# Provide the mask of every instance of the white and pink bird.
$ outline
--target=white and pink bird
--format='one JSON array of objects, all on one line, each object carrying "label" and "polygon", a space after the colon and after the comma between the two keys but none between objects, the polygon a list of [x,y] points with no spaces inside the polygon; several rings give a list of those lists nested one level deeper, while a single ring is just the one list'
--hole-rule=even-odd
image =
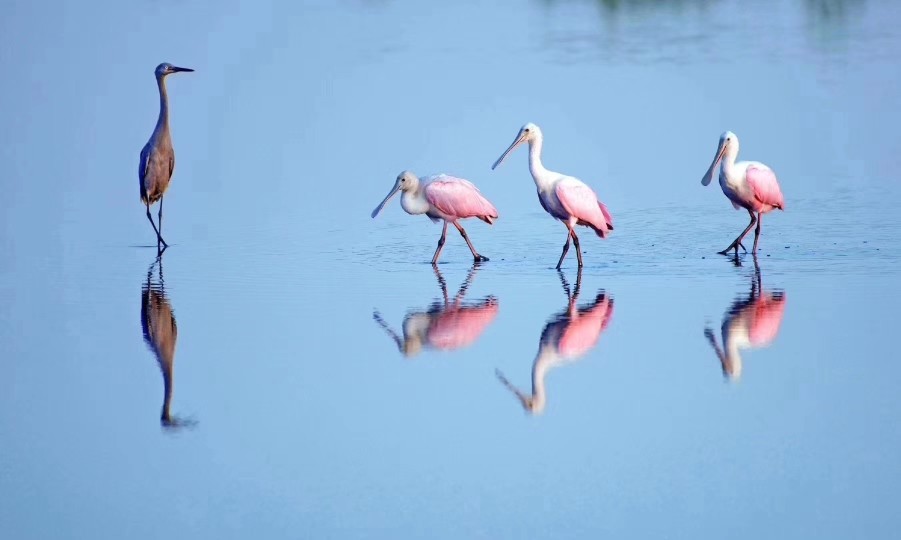
[{"label": "white and pink bird", "polygon": [[605,205],[601,203],[593,190],[578,178],[551,171],[545,168],[541,161],[541,153],[543,138],[540,128],[532,123],[527,123],[519,131],[514,141],[493,165],[492,169],[496,168],[515,147],[524,142],[529,142],[529,169],[537,188],[539,201],[546,212],[566,225],[567,229],[566,241],[556,268],[560,268],[569,249],[571,238],[575,247],[579,267],[584,266],[578,237],[575,231],[575,225],[589,226],[599,237],[604,238],[613,229],[612,218]]},{"label": "white and pink bird", "polygon": [[705,328],[705,334],[720,361],[723,375],[730,380],[738,380],[742,373],[742,363],[741,350],[762,348],[771,344],[778,334],[783,318],[787,300],[784,291],[766,291],[762,287],[759,267],[755,258],[755,272],[751,282],[751,290],[746,298],[739,298],[732,304],[723,320],[721,328],[722,338],[722,349],[717,342],[711,328]]},{"label": "white and pink bird", "polygon": [[385,198],[371,213],[371,217],[375,218],[385,205],[398,191],[402,192],[401,199],[401,207],[410,215],[425,214],[434,222],[444,220],[442,234],[431,262],[436,264],[445,243],[448,223],[452,223],[457,228],[467,244],[476,262],[489,261],[487,257],[479,254],[473,246],[459,220],[474,217],[491,224],[498,218],[498,211],[480,192],[476,186],[467,180],[443,174],[419,178],[410,171],[403,171],[397,177],[394,186]]},{"label": "white and pink bird", "polygon": [[568,299],[567,309],[549,319],[542,332],[537,353],[533,362],[532,373],[532,390],[531,395],[524,393],[511,383],[500,370],[496,370],[496,376],[519,400],[525,410],[533,415],[542,413],[546,404],[546,390],[545,379],[549,371],[555,368],[570,364],[580,359],[594,347],[612,319],[614,308],[613,299],[603,291],[599,291],[592,303],[578,308],[577,303],[581,287],[581,270],[578,270],[576,288],[572,293],[561,272],[560,276]]},{"label": "white and pink bird", "polygon": [[727,254],[733,247],[737,256],[739,246],[746,250],[742,243],[742,239],[756,223],[755,238],[751,253],[756,253],[761,229],[762,215],[774,209],[784,210],[784,200],[775,174],[772,169],[762,163],[754,161],[736,162],[739,149],[739,140],[733,132],[727,131],[721,135],[715,157],[702,179],[702,185],[709,185],[718,164],[722,163],[719,175],[719,181],[721,188],[736,210],[743,208],[750,213],[750,223],[738,237],[725,249],[718,253]]}]

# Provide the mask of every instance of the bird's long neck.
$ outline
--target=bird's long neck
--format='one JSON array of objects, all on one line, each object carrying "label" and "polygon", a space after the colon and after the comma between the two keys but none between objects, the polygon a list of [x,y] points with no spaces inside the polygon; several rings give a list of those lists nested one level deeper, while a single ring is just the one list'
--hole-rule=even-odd
[{"label": "bird's long neck", "polygon": [[540,190],[544,186],[544,182],[548,175],[548,171],[543,165],[541,159],[541,154],[543,142],[542,137],[537,137],[529,142],[529,168],[535,182]]},{"label": "bird's long neck", "polygon": [[420,185],[416,189],[404,191],[401,197],[402,208],[408,213],[412,215],[424,214],[428,212],[430,208],[429,203],[425,196],[424,190],[424,186]]},{"label": "bird's long neck", "polygon": [[154,132],[155,136],[168,131],[168,99],[166,86],[164,77],[157,77],[157,82],[159,91],[160,103],[160,110],[158,120]]},{"label": "bird's long neck", "polygon": [[538,355],[533,364],[532,375],[532,413],[539,414],[544,410],[546,403],[546,399],[545,380],[547,373],[554,363],[556,356],[554,353],[553,348],[542,345],[539,350]]},{"label": "bird's long neck", "polygon": [[742,361],[739,347],[738,340],[732,338],[732,336],[728,336],[724,333],[723,337],[724,357],[723,367],[729,378],[735,380],[741,377],[742,367]]},{"label": "bird's long neck", "polygon": [[724,174],[729,179],[733,174],[735,167],[737,156],[737,151],[728,151],[723,155],[722,166],[722,170]]}]

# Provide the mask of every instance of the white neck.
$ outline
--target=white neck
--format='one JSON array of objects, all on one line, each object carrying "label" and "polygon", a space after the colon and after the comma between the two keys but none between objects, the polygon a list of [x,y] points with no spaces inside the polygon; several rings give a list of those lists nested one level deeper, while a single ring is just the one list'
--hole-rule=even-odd
[{"label": "white neck", "polygon": [[429,211],[430,206],[424,195],[424,190],[422,184],[415,189],[403,192],[401,198],[402,208],[409,214],[414,215],[423,214]]},{"label": "white neck", "polygon": [[734,339],[727,339],[729,340],[724,340],[726,365],[731,379],[736,379],[740,378],[742,370],[742,360],[740,354],[738,341]]},{"label": "white neck", "polygon": [[529,142],[529,166],[530,172],[538,188],[541,189],[548,187],[550,179],[549,171],[544,167],[541,161],[541,154],[543,141],[540,135]]},{"label": "white neck", "polygon": [[730,149],[723,155],[722,166],[722,170],[724,174],[727,178],[731,178],[735,171],[735,166],[738,152]]},{"label": "white neck", "polygon": [[558,359],[556,352],[553,347],[546,346],[542,346],[539,350],[538,356],[534,362],[532,373],[532,412],[537,414],[542,412],[546,404],[546,399],[545,378],[549,369],[557,363]]}]

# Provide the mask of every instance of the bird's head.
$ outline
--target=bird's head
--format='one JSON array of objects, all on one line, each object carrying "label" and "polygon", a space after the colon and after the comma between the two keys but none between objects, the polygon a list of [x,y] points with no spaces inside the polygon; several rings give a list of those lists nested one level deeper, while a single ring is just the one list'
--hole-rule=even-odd
[{"label": "bird's head", "polygon": [[393,196],[399,191],[415,191],[419,185],[419,180],[417,176],[410,171],[405,170],[398,175],[394,185],[388,194],[379,205],[375,208],[371,214],[371,218],[375,218],[382,209]]},{"label": "bird's head", "polygon": [[396,179],[396,185],[400,191],[415,191],[419,184],[419,178],[414,173],[405,170],[398,175]]},{"label": "bird's head", "polygon": [[714,172],[724,156],[732,158],[738,155],[739,145],[737,136],[732,131],[726,131],[720,136],[717,150],[713,161],[705,174],[702,178],[702,185],[706,186],[711,182]]},{"label": "bird's head", "polygon": [[164,62],[158,65],[155,70],[155,75],[157,78],[161,78],[173,73],[184,72],[193,72],[194,69],[175,66],[169,63]]},{"label": "bird's head", "polygon": [[520,144],[526,142],[530,143],[536,140],[540,140],[542,136],[541,130],[537,125],[530,122],[522,126],[512,144],[508,148],[493,165],[491,169],[496,169],[506,157],[509,154]]}]

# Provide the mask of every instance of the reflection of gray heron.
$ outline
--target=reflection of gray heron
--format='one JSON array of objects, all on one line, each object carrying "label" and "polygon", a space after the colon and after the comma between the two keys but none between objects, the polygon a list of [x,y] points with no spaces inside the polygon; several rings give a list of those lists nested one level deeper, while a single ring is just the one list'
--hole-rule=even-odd
[{"label": "reflection of gray heron", "polygon": [[755,268],[749,296],[737,298],[726,313],[721,327],[723,348],[718,345],[712,329],[705,327],[705,334],[720,361],[724,377],[733,380],[739,379],[742,372],[742,360],[740,354],[741,349],[766,347],[773,341],[778,333],[783,317],[786,299],[783,291],[768,292],[762,289],[760,270],[755,256],[754,261]]},{"label": "reflection of gray heron", "polygon": [[403,322],[403,338],[392,330],[377,311],[373,313],[373,318],[389,335],[396,344],[400,352],[407,357],[416,356],[424,346],[441,350],[452,350],[468,346],[475,342],[497,315],[499,308],[497,300],[492,296],[472,302],[464,302],[463,299],[479,267],[478,263],[472,266],[453,301],[449,299],[445,280],[437,266],[433,266],[443,297],[443,303],[435,302],[427,310],[408,312]]},{"label": "reflection of gray heron", "polygon": [[546,405],[545,376],[551,369],[577,360],[595,346],[602,332],[606,329],[613,315],[613,299],[600,290],[592,303],[582,307],[576,307],[581,285],[581,269],[579,269],[575,289],[570,294],[570,287],[562,273],[558,273],[569,301],[565,310],[551,317],[542,332],[538,351],[532,367],[532,393],[528,396],[517,388],[497,369],[496,374],[500,381],[519,398],[525,410],[533,414],[540,414]]},{"label": "reflection of gray heron", "polygon": [[[174,370],[174,357],[177,338],[177,326],[171,305],[166,293],[163,278],[162,257],[157,257],[148,270],[146,282],[142,284],[141,299],[141,321],[144,340],[156,357],[163,376],[164,386],[164,399],[160,419],[162,427],[175,428],[194,425],[194,421],[181,419],[170,415]],[[156,266],[159,271],[159,280],[153,280],[153,271]]]},{"label": "reflection of gray heron", "polygon": [[[167,188],[174,170],[174,151],[171,140],[168,119],[168,97],[165,82],[165,77],[170,74],[180,72],[190,72],[194,70],[187,68],[177,67],[167,63],[162,63],[154,70],[160,97],[160,110],[158,120],[150,139],[140,152],[139,175],[141,201],[146,205],[146,214],[157,236],[157,246],[169,247],[161,236],[162,222],[162,201],[163,195]],[[159,228],[155,225],[150,212],[150,206],[159,200],[158,218]]]}]

